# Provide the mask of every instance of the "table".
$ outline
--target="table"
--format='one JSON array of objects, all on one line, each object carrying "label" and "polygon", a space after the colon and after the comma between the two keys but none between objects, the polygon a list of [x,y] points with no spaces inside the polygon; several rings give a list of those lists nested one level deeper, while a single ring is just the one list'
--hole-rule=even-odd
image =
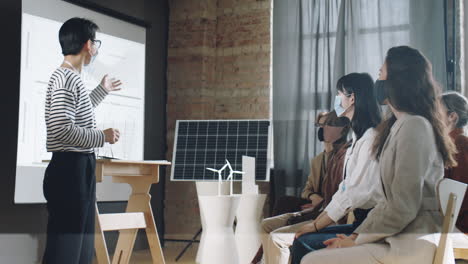
[{"label": "table", "polygon": [[119,230],[120,232],[115,252],[112,260],[112,264],[128,264],[137,234],[138,229],[145,229],[152,258],[152,262],[163,264],[165,263],[150,202],[151,198],[149,192],[152,184],[159,182],[159,172],[160,166],[172,164],[167,161],[140,161],[101,159],[96,161],[96,181],[101,183],[104,176],[111,176],[114,183],[126,183],[132,186],[132,192],[129,198],[125,213],[105,214],[100,214],[96,203],[96,221],[95,244],[97,259],[99,264],[111,264],[104,236],[104,231],[112,231]]}]

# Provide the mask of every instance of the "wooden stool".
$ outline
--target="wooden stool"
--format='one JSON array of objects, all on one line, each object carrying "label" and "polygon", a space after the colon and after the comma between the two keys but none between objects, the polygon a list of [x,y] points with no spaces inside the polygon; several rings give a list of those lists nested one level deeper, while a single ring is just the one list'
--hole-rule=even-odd
[{"label": "wooden stool", "polygon": [[129,199],[125,213],[105,214],[100,214],[96,203],[96,222],[95,245],[97,259],[99,264],[111,264],[104,236],[104,231],[112,231],[119,230],[120,232],[114,256],[112,260],[112,264],[128,264],[130,259],[138,229],[145,229],[151,253],[153,263],[164,264],[165,262],[156,227],[150,202],[151,198],[149,192],[152,184],[159,182],[159,169],[161,165],[170,165],[171,163],[167,161],[136,161],[114,160],[97,160],[96,165],[96,182],[102,182],[102,176],[111,176],[113,182],[130,184],[132,188],[132,192]]}]

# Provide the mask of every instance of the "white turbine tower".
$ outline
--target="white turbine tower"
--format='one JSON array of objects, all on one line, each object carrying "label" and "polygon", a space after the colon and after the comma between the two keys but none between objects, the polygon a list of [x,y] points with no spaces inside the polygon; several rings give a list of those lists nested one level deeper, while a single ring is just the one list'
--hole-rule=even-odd
[{"label": "white turbine tower", "polygon": [[244,174],[244,172],[240,171],[234,171],[229,161],[226,158],[226,162],[227,164],[225,166],[227,165],[229,169],[230,170],[229,175],[226,180],[230,180],[230,194],[232,197],[233,193],[233,175],[236,174]]},{"label": "white turbine tower", "polygon": [[221,191],[222,175],[222,171],[224,171],[224,170],[227,166],[227,164],[225,165],[220,169],[218,170],[211,168],[206,168],[206,169],[217,173],[218,175],[218,196],[221,196]]}]

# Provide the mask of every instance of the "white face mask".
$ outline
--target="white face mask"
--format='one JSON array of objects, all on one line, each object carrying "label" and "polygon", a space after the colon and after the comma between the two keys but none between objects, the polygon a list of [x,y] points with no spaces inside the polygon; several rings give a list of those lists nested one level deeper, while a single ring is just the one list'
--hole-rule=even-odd
[{"label": "white face mask", "polygon": [[345,109],[342,105],[342,100],[341,96],[337,95],[336,94],[334,105],[334,109],[338,117],[342,115],[347,109]]},{"label": "white face mask", "polygon": [[84,65],[84,66],[88,66],[94,63],[95,60],[98,55],[99,54],[98,49],[93,47],[92,50],[94,50],[94,55],[92,51],[90,51],[90,60],[88,65]]},{"label": "white face mask", "polygon": [[345,108],[342,106],[343,100],[342,101],[341,96],[337,95],[336,97],[335,95],[335,103],[334,108],[337,116],[340,116],[344,114],[352,105],[349,106]]},{"label": "white face mask", "polygon": [[[352,104],[345,108],[344,108],[342,104],[343,103],[342,98],[343,97],[338,94],[335,97],[334,105],[334,109],[338,117],[341,116],[351,108],[354,104],[355,103],[350,103]],[[345,97],[350,98],[352,94],[343,94]]]},{"label": "white face mask", "polygon": [[90,64],[84,65],[83,66],[82,77],[84,80],[90,76],[92,76],[95,72],[95,67],[94,63],[98,54],[98,50],[96,48],[93,56],[93,54],[90,54],[91,56],[89,63]]}]

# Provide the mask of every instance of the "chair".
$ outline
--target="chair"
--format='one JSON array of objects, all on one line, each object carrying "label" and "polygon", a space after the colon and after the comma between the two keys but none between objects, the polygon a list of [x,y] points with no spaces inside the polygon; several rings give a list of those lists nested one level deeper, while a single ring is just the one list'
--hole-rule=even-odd
[{"label": "chair", "polygon": [[439,202],[439,206],[444,217],[443,222],[441,234],[438,246],[435,255],[434,259],[433,264],[443,264],[445,257],[445,253],[447,249],[447,241],[449,233],[453,231],[458,214],[467,188],[467,184],[456,181],[446,178],[439,181],[436,187]]}]

